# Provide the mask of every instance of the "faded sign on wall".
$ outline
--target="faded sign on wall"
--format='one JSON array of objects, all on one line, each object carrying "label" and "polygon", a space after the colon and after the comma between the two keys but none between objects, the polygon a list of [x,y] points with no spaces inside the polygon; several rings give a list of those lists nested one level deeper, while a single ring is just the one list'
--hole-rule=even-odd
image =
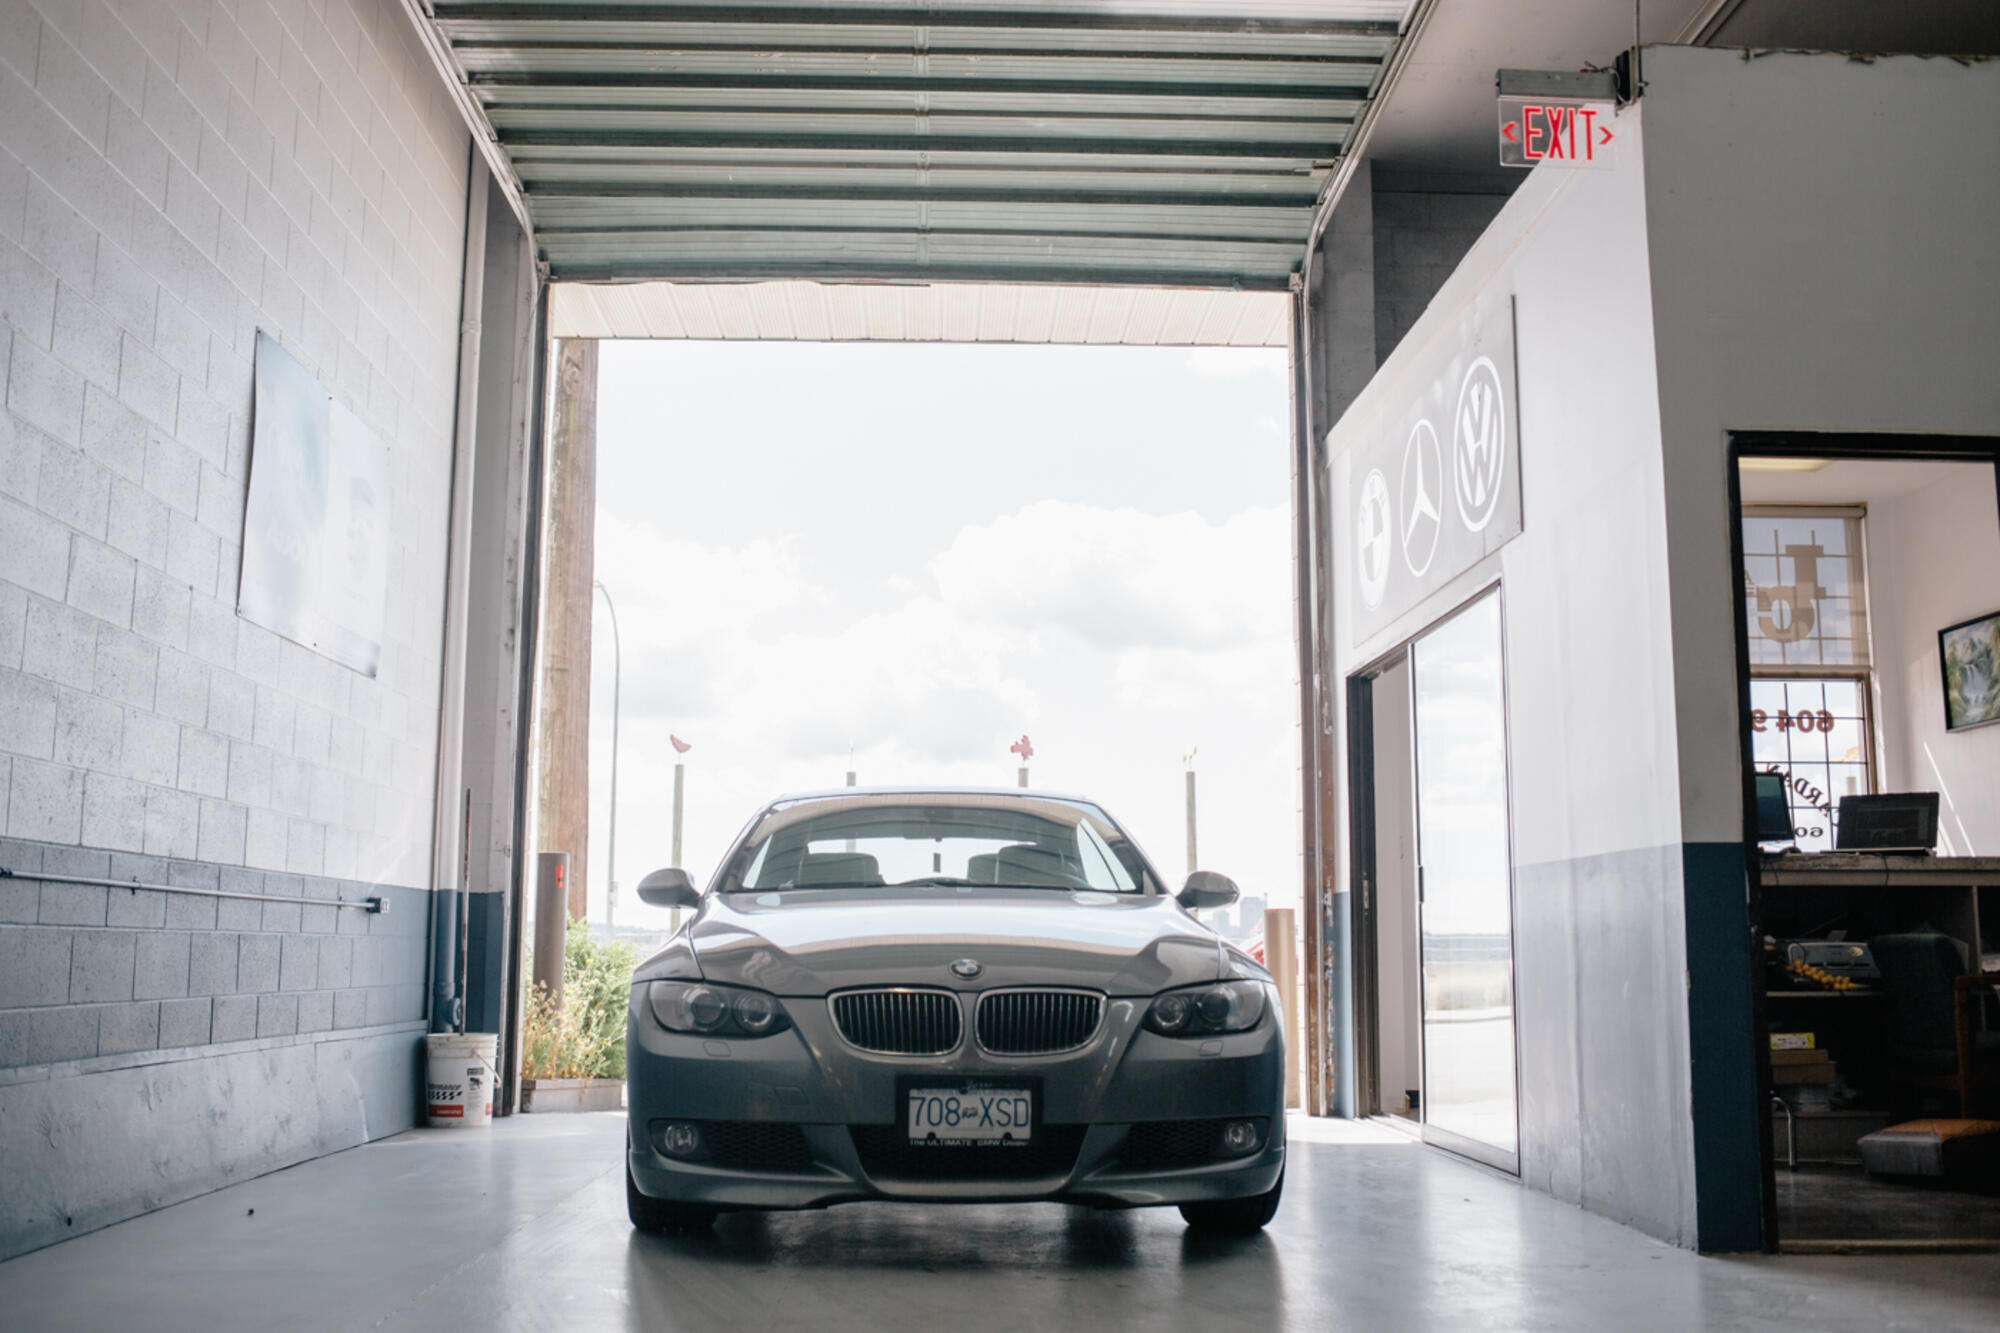
[{"label": "faded sign on wall", "polygon": [[379,668],[386,596],[390,493],[388,449],[360,419],[339,404],[274,340],[260,332],[256,341],[251,464],[238,603],[239,615],[371,677]]},{"label": "faded sign on wall", "polygon": [[1404,382],[1412,387],[1400,411],[1385,412],[1365,443],[1348,455],[1351,541],[1347,553],[1354,595],[1353,640],[1357,645],[1521,531],[1522,517],[1512,301],[1468,317],[1457,339],[1448,339]]}]

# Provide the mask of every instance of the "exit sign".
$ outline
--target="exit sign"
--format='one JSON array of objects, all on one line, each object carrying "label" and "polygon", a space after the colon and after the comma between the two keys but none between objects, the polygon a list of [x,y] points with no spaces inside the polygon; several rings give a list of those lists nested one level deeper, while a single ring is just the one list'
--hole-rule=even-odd
[{"label": "exit sign", "polygon": [[1573,73],[1557,71],[1500,70],[1497,77],[1499,159],[1502,166],[1529,168],[1548,161],[1575,167],[1604,167],[1607,147],[1618,137],[1612,122],[1616,106],[1615,77],[1608,73]]}]

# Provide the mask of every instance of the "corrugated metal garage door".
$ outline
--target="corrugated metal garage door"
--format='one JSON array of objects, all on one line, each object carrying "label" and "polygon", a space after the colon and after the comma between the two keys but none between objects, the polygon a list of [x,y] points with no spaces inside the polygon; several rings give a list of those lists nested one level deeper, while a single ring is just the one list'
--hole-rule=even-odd
[{"label": "corrugated metal garage door", "polygon": [[990,0],[647,3],[616,0],[408,0],[420,6],[514,171],[554,277],[580,280],[771,278],[1100,283],[1282,289],[1301,261],[1315,203],[1396,42],[1409,0]]}]

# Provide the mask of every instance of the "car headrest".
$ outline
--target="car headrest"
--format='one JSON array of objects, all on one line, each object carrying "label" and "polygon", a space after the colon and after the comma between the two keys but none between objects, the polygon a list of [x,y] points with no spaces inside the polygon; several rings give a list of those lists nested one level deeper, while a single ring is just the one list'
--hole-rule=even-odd
[{"label": "car headrest", "polygon": [[978,883],[997,883],[998,857],[994,854],[988,853],[968,856],[966,878]]},{"label": "car headrest", "polygon": [[825,887],[851,885],[877,886],[883,883],[877,858],[865,853],[808,853],[803,857],[793,882],[795,887]]},{"label": "car headrest", "polygon": [[1081,883],[1081,876],[1074,871],[1059,852],[1027,844],[1015,844],[1002,847],[994,854],[996,861],[995,877],[998,883],[1054,887],[1075,887]]}]

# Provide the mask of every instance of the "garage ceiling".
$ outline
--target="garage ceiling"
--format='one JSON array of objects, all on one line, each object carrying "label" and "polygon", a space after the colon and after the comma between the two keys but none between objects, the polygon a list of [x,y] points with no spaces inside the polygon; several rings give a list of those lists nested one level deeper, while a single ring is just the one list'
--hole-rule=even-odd
[{"label": "garage ceiling", "polygon": [[419,19],[512,168],[553,277],[584,281],[789,279],[1105,283],[1282,290],[1302,259],[1315,205],[1396,44],[1412,0],[731,0],[709,3],[626,0],[414,0]]}]

